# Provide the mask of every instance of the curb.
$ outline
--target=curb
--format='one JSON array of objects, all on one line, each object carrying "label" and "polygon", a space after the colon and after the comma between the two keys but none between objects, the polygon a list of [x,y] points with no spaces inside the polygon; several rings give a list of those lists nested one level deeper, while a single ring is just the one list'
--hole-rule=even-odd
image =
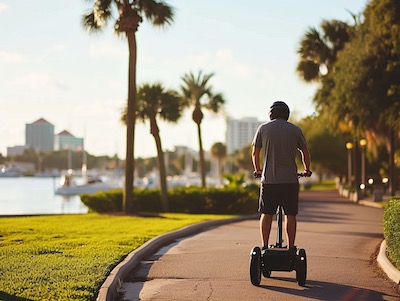
[{"label": "curb", "polygon": [[[400,287],[400,271],[395,267],[393,265],[389,260],[386,255],[386,242],[387,241],[383,240],[380,246],[380,249],[377,257],[377,261],[379,265],[385,274],[396,284]],[[359,204],[366,206],[378,208],[382,208],[382,206],[371,201],[363,200],[359,200]]]},{"label": "curb", "polygon": [[396,269],[388,259],[386,256],[386,242],[387,241],[383,240],[380,246],[379,255],[378,253],[377,261],[380,266],[389,278],[397,284],[400,285],[400,271]]},{"label": "curb", "polygon": [[123,280],[141,261],[155,252],[162,247],[177,239],[199,233],[209,228],[260,217],[259,214],[251,215],[227,219],[207,221],[188,226],[183,228],[154,237],[132,252],[120,263],[112,270],[101,287],[96,301],[112,301],[116,297],[118,289],[121,287]]},{"label": "curb", "polygon": [[378,203],[372,202],[374,201],[363,200],[359,200],[358,203],[365,206],[377,208],[382,208],[382,205]]}]

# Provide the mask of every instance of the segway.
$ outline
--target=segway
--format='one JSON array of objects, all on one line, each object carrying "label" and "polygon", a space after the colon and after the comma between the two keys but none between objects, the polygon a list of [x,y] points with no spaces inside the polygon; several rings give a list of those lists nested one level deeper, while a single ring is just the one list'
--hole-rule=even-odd
[{"label": "segway", "polygon": [[[289,250],[288,246],[283,246],[283,235],[282,237],[283,228],[282,224],[283,218],[283,209],[279,206],[276,213],[277,225],[277,237],[275,245],[269,245],[268,248],[263,250],[259,246],[252,248],[250,255],[250,275],[251,283],[255,286],[260,286],[262,275],[267,278],[271,278],[271,271],[288,271],[286,272],[296,271],[296,280],[300,286],[305,286],[307,275],[307,266],[306,251],[303,249]],[[299,177],[304,176],[303,174],[298,174]]]}]

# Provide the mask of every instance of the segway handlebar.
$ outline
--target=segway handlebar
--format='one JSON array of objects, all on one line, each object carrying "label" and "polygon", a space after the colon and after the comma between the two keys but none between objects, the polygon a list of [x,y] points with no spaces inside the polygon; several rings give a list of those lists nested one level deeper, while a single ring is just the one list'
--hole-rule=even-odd
[{"label": "segway handlebar", "polygon": [[262,174],[258,173],[255,171],[253,172],[254,178],[261,178]]},{"label": "segway handlebar", "polygon": [[312,172],[311,170],[307,170],[301,173],[297,173],[297,175],[299,178],[302,177],[311,177],[312,173]]}]

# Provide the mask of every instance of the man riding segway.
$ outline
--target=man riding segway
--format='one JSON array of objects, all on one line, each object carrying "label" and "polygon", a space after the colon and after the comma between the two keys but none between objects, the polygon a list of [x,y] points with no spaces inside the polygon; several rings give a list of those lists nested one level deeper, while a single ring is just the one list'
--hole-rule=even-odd
[{"label": "man riding segway", "polygon": [[[282,208],[286,216],[286,231],[288,243],[288,251],[294,254],[298,251],[295,245],[297,223],[296,216],[298,213],[298,201],[299,187],[296,160],[297,152],[300,151],[304,167],[304,171],[301,175],[306,177],[310,177],[312,173],[310,169],[311,157],[302,130],[298,127],[287,121],[289,117],[290,111],[286,103],[280,101],[276,101],[271,105],[269,115],[271,120],[259,126],[255,134],[252,144],[252,159],[254,170],[254,175],[261,178],[261,184],[258,210],[261,214],[260,223],[262,250],[268,250],[269,244],[268,244],[273,216],[277,211],[278,207]],[[263,162],[261,167],[261,153]]]}]

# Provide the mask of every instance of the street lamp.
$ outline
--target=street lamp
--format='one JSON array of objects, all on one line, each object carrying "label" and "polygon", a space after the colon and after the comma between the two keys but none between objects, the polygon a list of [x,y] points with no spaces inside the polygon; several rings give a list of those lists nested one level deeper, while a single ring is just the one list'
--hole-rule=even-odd
[{"label": "street lamp", "polygon": [[362,155],[361,153],[362,158],[361,165],[361,183],[360,187],[362,185],[361,189],[363,190],[363,195],[365,198],[365,189],[366,185],[365,172],[365,149],[367,144],[367,140],[365,139],[361,139],[359,142],[359,143],[361,147]]},{"label": "street lamp", "polygon": [[348,185],[350,189],[352,182],[351,180],[352,176],[352,170],[351,165],[352,167],[351,156],[351,151],[353,147],[353,143],[349,142],[346,143],[346,148],[348,151]]}]

